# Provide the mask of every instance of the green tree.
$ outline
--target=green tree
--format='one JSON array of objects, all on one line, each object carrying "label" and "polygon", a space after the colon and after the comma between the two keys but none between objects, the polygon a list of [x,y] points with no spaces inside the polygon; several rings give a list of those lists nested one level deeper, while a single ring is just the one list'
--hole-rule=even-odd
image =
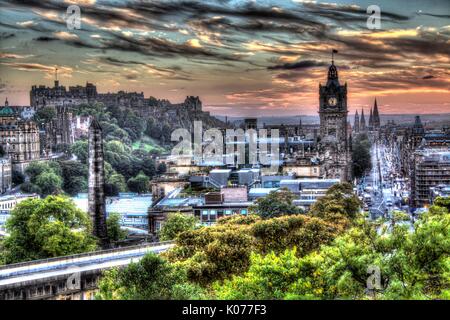
[{"label": "green tree", "polygon": [[4,250],[3,255],[5,263],[12,263],[80,253],[94,250],[96,247],[96,240],[90,235],[91,229],[90,219],[87,214],[77,208],[71,199],[59,196],[49,196],[44,199],[28,199],[21,202],[15,207],[6,223],[6,229],[9,234],[5,239],[3,243]]},{"label": "green tree", "polygon": [[37,110],[34,116],[35,121],[39,124],[43,123],[47,123],[56,118],[56,111],[54,107],[44,107]]},{"label": "green tree", "polygon": [[229,224],[222,224],[206,228],[201,228],[180,233],[176,239],[176,246],[172,249],[166,255],[171,262],[175,262],[181,265],[186,269],[187,275],[190,280],[203,285],[207,285],[216,280],[224,279],[228,277],[232,274],[238,274],[246,270],[248,266],[250,254],[254,246],[255,239],[249,234],[248,230],[249,226],[240,224],[231,223]]},{"label": "green tree", "polygon": [[361,178],[367,172],[371,170],[372,166],[371,156],[370,152],[371,144],[366,134],[360,134],[355,138],[352,148],[352,157],[353,161],[352,165],[353,173],[354,177]]},{"label": "green tree", "polygon": [[173,213],[169,214],[167,221],[163,225],[159,233],[159,238],[163,241],[176,239],[177,235],[185,231],[192,230],[194,229],[198,222],[195,217],[186,215],[178,212],[179,213]]},{"label": "green tree", "polygon": [[116,241],[123,240],[127,237],[127,233],[126,231],[121,229],[120,224],[120,214],[116,213],[110,213],[108,217],[106,222],[107,224],[107,229],[108,237],[110,241]]},{"label": "green tree", "polygon": [[433,205],[440,207],[445,208],[450,212],[450,197],[438,197],[434,200]]},{"label": "green tree", "polygon": [[78,140],[73,144],[71,145],[70,150],[72,154],[76,156],[78,160],[82,163],[87,164],[88,160],[88,141],[86,140]]},{"label": "green tree", "polygon": [[32,182],[25,182],[20,185],[20,190],[25,193],[28,193],[33,194],[33,193],[37,194],[41,194],[42,192],[40,188],[36,185],[31,183]]},{"label": "green tree", "polygon": [[255,238],[255,245],[259,252],[268,253],[272,251],[279,253],[289,248],[298,247],[297,253],[303,255],[319,248],[321,245],[330,243],[338,234],[342,232],[342,227],[339,225],[335,225],[316,217],[312,217],[301,214],[295,215],[283,216],[270,219],[266,219],[258,221],[250,225],[249,233]]},{"label": "green tree", "polygon": [[126,192],[127,190],[127,185],[125,181],[125,179],[123,175],[116,173],[114,173],[110,175],[107,180],[107,183],[115,186],[118,192]]},{"label": "green tree", "polygon": [[203,290],[197,285],[188,282],[186,272],[182,267],[173,265],[156,254],[149,253],[136,263],[132,263],[123,269],[114,269],[106,271],[99,284],[99,291],[95,298],[102,300],[147,300],[188,299],[201,299],[204,295]]},{"label": "green tree", "polygon": [[142,172],[140,172],[137,176],[128,180],[127,184],[130,191],[140,193],[145,193],[149,191],[150,185],[150,179]]},{"label": "green tree", "polygon": [[295,248],[278,255],[272,252],[264,256],[260,254],[252,253],[250,261],[250,268],[243,276],[234,276],[230,279],[225,280],[223,283],[218,282],[214,283],[213,287],[217,298],[223,300],[237,299],[246,300],[263,300],[284,299],[292,284],[297,280],[301,270],[301,258],[297,257]]},{"label": "green tree", "polygon": [[41,191],[41,194],[46,195],[54,194],[55,193],[59,193],[62,188],[62,181],[61,177],[57,175],[53,172],[46,171],[46,172],[41,173],[37,178],[35,182],[36,186],[38,186]]},{"label": "green tree", "polygon": [[[450,215],[445,207],[433,206],[422,218],[417,221],[412,232],[406,225],[381,225],[358,218],[352,227],[329,244],[304,256],[299,256],[294,248],[279,254],[272,252],[266,255],[253,254],[248,271],[222,283],[218,282],[213,285],[217,297],[221,299],[394,299],[449,299],[450,259],[449,255],[450,249]],[[380,287],[372,289],[367,287],[371,270],[379,269]]]},{"label": "green tree", "polygon": [[61,161],[60,164],[61,172],[61,176],[63,180],[63,187],[64,191],[71,195],[75,195],[80,192],[86,192],[88,187],[87,177],[88,175],[88,166],[85,164],[78,161],[70,160],[66,161]]},{"label": "green tree", "polygon": [[41,161],[33,161],[26,167],[25,172],[29,178],[32,183],[36,183],[37,178],[41,173],[46,172],[52,171],[52,170],[47,162]]},{"label": "green tree", "polygon": [[349,224],[351,220],[355,218],[359,212],[361,207],[361,202],[353,191],[352,185],[348,183],[342,183],[334,185],[328,189],[325,195],[317,200],[311,207],[308,213],[313,216],[319,217],[327,221],[343,225],[345,228]]},{"label": "green tree", "polygon": [[20,185],[25,182],[25,178],[24,174],[19,171],[15,170],[13,170],[12,175],[12,185],[15,186]]},{"label": "green tree", "polygon": [[161,162],[163,163],[159,163],[157,167],[157,172],[158,174],[162,174],[166,172],[167,171],[167,167],[165,163]]},{"label": "green tree", "polygon": [[278,191],[274,191],[270,192],[267,196],[257,199],[255,205],[250,207],[250,211],[255,213],[263,218],[271,218],[283,215],[288,215],[301,213],[301,211],[298,207],[293,204],[293,200],[295,199],[295,195],[287,189],[282,189]]}]

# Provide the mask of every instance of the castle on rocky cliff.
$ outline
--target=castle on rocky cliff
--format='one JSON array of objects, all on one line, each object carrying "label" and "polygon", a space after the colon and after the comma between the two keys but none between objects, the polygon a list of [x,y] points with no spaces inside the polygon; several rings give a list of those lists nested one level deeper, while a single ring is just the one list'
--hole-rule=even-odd
[{"label": "castle on rocky cliff", "polygon": [[112,105],[131,108],[139,110],[143,108],[154,107],[164,108],[171,107],[183,107],[194,112],[202,112],[202,104],[198,96],[188,96],[184,102],[179,104],[173,104],[166,100],[160,100],[153,97],[145,98],[144,93],[119,91],[114,93],[98,93],[95,85],[91,83],[87,82],[85,86],[69,86],[68,89],[64,86],[60,85],[59,81],[55,79],[54,87],[47,87],[43,85],[37,86],[33,84],[30,94],[30,102],[32,107],[36,109],[48,106],[60,107],[67,106],[77,106],[83,104],[102,103],[106,106]]},{"label": "castle on rocky cliff", "polygon": [[[145,98],[143,92],[130,92],[120,91],[112,93],[98,93],[95,85],[91,83],[87,82],[85,86],[69,86],[68,89],[64,86],[60,85],[59,81],[55,78],[54,87],[39,86],[33,85],[30,94],[30,99],[31,107],[36,110],[48,106],[55,107],[57,111],[67,108],[72,108],[84,104],[102,103],[106,106],[117,106],[135,111],[137,115],[143,118],[153,118],[155,121],[169,123],[174,127],[180,127],[187,128],[191,127],[194,120],[202,121],[205,128],[213,127],[224,128],[226,124],[202,110],[202,102],[198,96],[187,96],[183,103],[173,104],[169,101],[164,99],[157,99],[153,97]],[[67,136],[63,132],[60,136]]]}]

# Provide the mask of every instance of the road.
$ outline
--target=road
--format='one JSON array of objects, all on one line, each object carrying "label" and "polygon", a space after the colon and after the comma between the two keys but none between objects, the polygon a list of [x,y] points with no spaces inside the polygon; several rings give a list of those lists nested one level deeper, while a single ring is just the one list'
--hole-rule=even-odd
[{"label": "road", "polygon": [[406,199],[408,195],[408,186],[398,169],[399,165],[398,162],[399,160],[397,152],[376,141],[372,145],[371,152],[372,168],[371,172],[364,177],[358,187],[359,194],[362,195],[366,204],[366,210],[369,210],[371,219],[376,219],[380,217],[391,218],[393,210],[409,212],[409,208],[406,205]]}]

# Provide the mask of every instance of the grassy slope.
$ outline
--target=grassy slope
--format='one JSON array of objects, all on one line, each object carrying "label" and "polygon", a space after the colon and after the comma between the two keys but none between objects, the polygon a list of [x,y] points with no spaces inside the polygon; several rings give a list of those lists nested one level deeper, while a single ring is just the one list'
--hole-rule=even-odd
[{"label": "grassy slope", "polygon": [[161,152],[164,152],[165,150],[163,147],[159,146],[157,142],[153,139],[149,137],[144,135],[141,139],[140,141],[137,141],[132,144],[132,149],[135,150],[140,148],[144,148],[144,150],[148,152],[150,151],[157,150]]}]

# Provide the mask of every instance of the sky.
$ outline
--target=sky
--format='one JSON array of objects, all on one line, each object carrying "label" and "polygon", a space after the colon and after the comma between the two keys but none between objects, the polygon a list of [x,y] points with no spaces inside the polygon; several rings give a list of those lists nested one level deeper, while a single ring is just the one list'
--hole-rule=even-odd
[{"label": "sky", "polygon": [[[237,116],[317,115],[319,83],[325,84],[332,49],[338,50],[335,59],[341,84],[347,82],[349,112],[364,108],[367,113],[376,97],[382,114],[450,113],[450,0],[419,0],[397,1],[389,0],[333,1],[279,0],[275,1],[199,0],[132,1],[120,0],[60,0],[56,1],[28,0],[0,0],[0,105],[8,98],[10,105],[29,105],[29,92],[32,85],[53,86],[54,71],[57,66],[60,83],[66,87],[91,82],[97,85],[98,92],[135,91],[176,103],[182,102],[188,95],[200,96],[204,109],[218,115]],[[80,7],[81,28],[72,30],[67,27],[67,7],[74,4]],[[369,29],[367,7],[377,5],[381,10],[380,29]]]}]

